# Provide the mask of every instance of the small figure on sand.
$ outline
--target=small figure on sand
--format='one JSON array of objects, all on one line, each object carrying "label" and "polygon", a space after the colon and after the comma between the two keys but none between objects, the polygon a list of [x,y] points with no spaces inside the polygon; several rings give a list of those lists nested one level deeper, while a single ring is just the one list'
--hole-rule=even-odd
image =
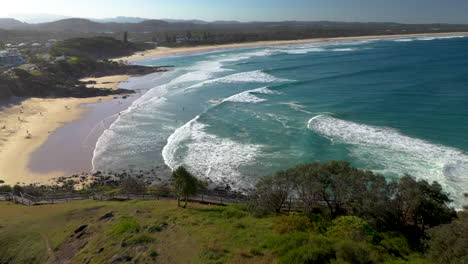
[{"label": "small figure on sand", "polygon": [[22,121],[21,117],[18,117],[18,121],[22,122],[20,121]]},{"label": "small figure on sand", "polygon": [[42,112],[39,112],[40,116],[44,115],[42,113]]}]

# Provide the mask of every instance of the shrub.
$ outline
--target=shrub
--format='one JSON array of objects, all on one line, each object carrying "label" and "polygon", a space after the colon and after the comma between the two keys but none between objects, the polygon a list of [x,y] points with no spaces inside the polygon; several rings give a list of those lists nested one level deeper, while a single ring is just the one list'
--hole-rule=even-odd
[{"label": "shrub", "polygon": [[380,240],[380,245],[387,250],[388,253],[397,257],[403,257],[409,255],[411,252],[407,241],[405,237],[402,235],[398,233],[392,232],[389,232],[381,234],[382,238],[381,242]]},{"label": "shrub", "polygon": [[12,190],[11,186],[7,185],[3,185],[1,186],[0,187],[0,192],[12,192]]},{"label": "shrub", "polygon": [[290,250],[283,255],[279,257],[279,262],[287,264],[320,263],[329,263],[334,258],[335,254],[330,240],[322,236],[318,236],[308,243],[306,244]]},{"label": "shrub", "polygon": [[460,214],[460,219],[456,220],[449,224],[442,225],[434,228],[429,231],[430,237],[431,238],[428,242],[429,249],[428,252],[428,258],[433,263],[448,263],[446,264],[455,263],[468,263],[468,218],[466,215]]},{"label": "shrub", "polygon": [[348,240],[339,240],[334,243],[333,249],[335,253],[336,259],[340,262],[357,264],[376,263],[380,262],[377,256],[378,252],[374,250],[370,244]]},{"label": "shrub", "polygon": [[19,194],[23,192],[23,188],[22,187],[18,185],[14,185],[13,188],[13,190],[12,190],[15,195],[21,195]]},{"label": "shrub", "polygon": [[300,232],[305,231],[311,227],[310,219],[306,216],[296,215],[290,215],[288,216],[280,216],[275,218],[273,229],[278,233],[282,234],[287,233],[299,231]]},{"label": "shrub", "polygon": [[342,216],[333,221],[333,225],[327,229],[327,233],[329,236],[338,238],[345,239],[360,241],[365,241],[369,242],[375,240],[373,239],[377,236],[377,232],[366,222],[360,218],[355,216]]},{"label": "shrub", "polygon": [[225,207],[222,212],[222,216],[226,218],[242,218],[248,215],[248,213],[239,209],[237,206],[231,205],[226,207]]},{"label": "shrub", "polygon": [[272,238],[268,246],[272,249],[273,253],[279,256],[286,254],[289,251],[300,247],[306,244],[309,240],[309,234],[304,232],[291,232],[293,233],[288,233],[283,235],[279,235]]},{"label": "shrub", "polygon": [[156,252],[158,251],[152,250],[149,254],[150,257],[154,259],[155,258],[160,255]]}]

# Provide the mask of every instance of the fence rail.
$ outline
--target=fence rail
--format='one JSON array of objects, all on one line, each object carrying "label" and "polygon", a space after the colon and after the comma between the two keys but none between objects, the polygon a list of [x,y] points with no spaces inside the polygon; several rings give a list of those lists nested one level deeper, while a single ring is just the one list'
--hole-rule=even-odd
[{"label": "fence rail", "polygon": [[[12,193],[0,193],[0,201],[10,201],[29,206],[51,204],[63,203],[75,201],[92,199],[100,201],[120,201],[141,199],[148,200],[176,200],[177,198],[174,192],[164,191],[166,192],[155,192],[148,194],[117,193],[113,194],[80,194],[60,195],[45,197],[38,197],[23,193],[16,195]],[[246,197],[241,195],[217,191],[207,191],[191,197],[187,201],[224,206],[246,202]],[[299,212],[303,211],[307,208],[300,199],[294,198],[290,198],[281,206],[281,211],[286,212]],[[326,206],[326,202],[322,200],[316,200],[312,203],[319,206]]]},{"label": "fence rail", "polygon": [[[140,194],[123,193],[113,194],[81,194],[61,195],[45,197],[38,197],[24,193],[18,195],[11,193],[0,193],[0,201],[9,201],[30,206],[37,205],[52,204],[83,200],[92,199],[101,201],[130,200],[140,199],[153,200],[173,200],[177,199],[175,194],[170,192],[164,192],[162,193]],[[245,198],[240,196],[236,197],[233,195],[229,195],[225,193],[209,191],[189,198],[189,202],[196,202],[219,205],[228,205],[245,201]]]}]

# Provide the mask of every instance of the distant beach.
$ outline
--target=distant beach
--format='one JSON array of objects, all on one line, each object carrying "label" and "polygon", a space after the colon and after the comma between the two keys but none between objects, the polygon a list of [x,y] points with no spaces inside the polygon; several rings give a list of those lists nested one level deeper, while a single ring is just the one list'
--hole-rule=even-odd
[{"label": "distant beach", "polygon": [[403,37],[431,36],[432,35],[438,36],[458,34],[468,34],[468,32],[451,32],[447,33],[432,33],[410,34],[386,35],[361,36],[349,37],[323,38],[306,39],[296,40],[261,41],[257,42],[236,43],[232,44],[214,45],[171,48],[163,47],[136,53],[130,56],[123,57],[112,59],[115,61],[130,61],[162,56],[173,55],[183,53],[201,52],[220,49],[227,49],[248,47],[278,45],[285,45],[307,43],[330,41],[345,40],[368,39],[396,38]]}]

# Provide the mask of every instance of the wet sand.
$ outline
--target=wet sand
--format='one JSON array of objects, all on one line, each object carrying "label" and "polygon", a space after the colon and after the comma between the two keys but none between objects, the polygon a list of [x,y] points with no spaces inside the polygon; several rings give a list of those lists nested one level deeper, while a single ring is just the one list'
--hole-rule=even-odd
[{"label": "wet sand", "polygon": [[53,99],[46,99],[30,98],[16,104],[0,111],[0,180],[4,180],[6,184],[26,183],[25,184],[37,182],[44,183],[48,183],[51,178],[57,177],[64,174],[60,171],[55,171],[47,173],[38,173],[30,171],[27,165],[30,158],[30,154],[42,145],[55,130],[67,123],[81,119],[87,110],[78,106],[82,104],[97,102],[100,98],[91,98],[79,99],[75,98]]}]

